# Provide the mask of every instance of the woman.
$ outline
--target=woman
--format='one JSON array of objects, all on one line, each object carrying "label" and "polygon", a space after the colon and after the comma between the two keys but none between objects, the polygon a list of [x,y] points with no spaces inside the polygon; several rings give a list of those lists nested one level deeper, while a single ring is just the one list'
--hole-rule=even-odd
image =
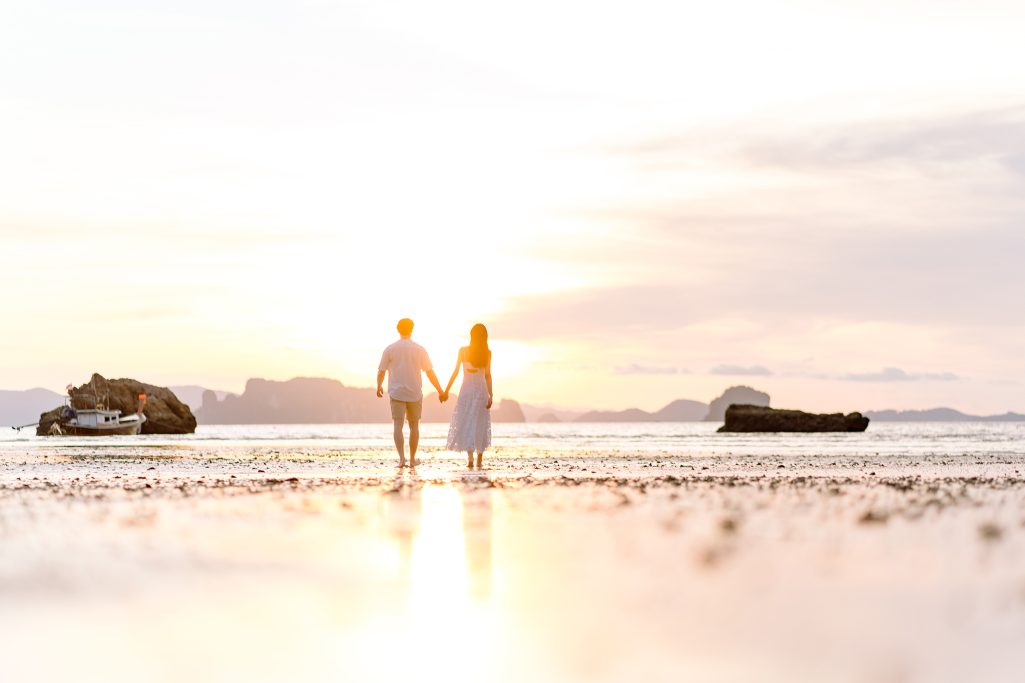
[{"label": "woman", "polygon": [[461,368],[464,375],[448,434],[447,449],[454,451],[466,451],[468,458],[468,468],[473,469],[474,464],[473,456],[476,452],[476,468],[481,469],[483,452],[491,444],[491,421],[489,411],[493,403],[493,395],[491,369],[491,352],[488,346],[488,334],[485,325],[477,324],[470,329],[470,345],[459,350],[456,365],[444,393],[445,400]]}]

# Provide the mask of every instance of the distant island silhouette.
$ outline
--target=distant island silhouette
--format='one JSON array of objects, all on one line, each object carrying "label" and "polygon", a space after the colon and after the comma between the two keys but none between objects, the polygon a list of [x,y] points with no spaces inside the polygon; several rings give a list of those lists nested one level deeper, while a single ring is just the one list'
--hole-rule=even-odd
[{"label": "distant island silhouette", "polygon": [[41,414],[62,404],[65,396],[49,390],[40,388],[35,388],[21,391],[15,390],[0,390],[0,425],[7,426],[18,426],[34,423],[39,420]]},{"label": "distant island silhouette", "polygon": [[[224,392],[201,392],[199,404],[192,406],[201,424],[246,424],[320,422],[331,423],[362,422],[388,422],[388,417],[370,388],[347,387],[336,380],[321,378],[297,378],[286,382],[252,379],[247,382],[246,391],[240,396]],[[635,408],[616,411],[574,411],[548,406],[540,407],[505,399],[496,404],[493,420],[497,422],[521,422],[548,423],[567,422],[632,423],[655,422],[722,422],[728,405],[739,404],[770,407],[770,395],[749,386],[731,386],[709,403],[688,399],[678,399],[653,412]],[[870,411],[863,414],[874,421],[1025,421],[1025,415],[1010,413],[999,416],[972,416],[947,407],[920,411]],[[423,418],[425,422],[448,422],[454,403],[438,404],[435,393],[425,396]]]},{"label": "distant island silhouette", "polygon": [[[189,406],[200,424],[274,424],[387,422],[391,418],[371,388],[348,387],[336,380],[325,378],[295,378],[284,382],[254,378],[249,380],[242,394],[212,390],[196,385],[169,386],[181,401]],[[503,399],[496,404],[492,417],[495,422],[526,422],[541,423],[574,422],[637,423],[648,422],[722,422],[726,408],[734,403],[769,407],[770,395],[748,386],[733,386],[709,403],[688,399],[678,399],[653,412],[635,408],[616,411],[587,411],[523,404],[511,399]],[[45,389],[0,390],[0,426],[13,426],[32,423],[39,419],[40,414],[63,403],[65,395]],[[1001,415],[977,416],[946,407],[924,410],[880,410],[862,412],[874,422],[1025,422],[1025,414],[1010,412]],[[448,422],[454,402],[439,403],[435,394],[429,394],[424,403],[424,422]]]},{"label": "distant island silhouette", "polygon": [[[214,391],[203,391],[202,402],[195,413],[200,424],[320,424],[391,422],[387,403],[378,398],[374,389],[349,387],[334,379],[320,378],[296,378],[285,381],[275,381],[255,378],[247,381],[245,389],[241,395],[230,394],[220,398]],[[437,399],[437,394],[426,395],[423,405],[423,422],[449,422],[456,402],[454,392],[451,399],[442,405]],[[518,402],[503,398],[493,407],[492,420],[496,422],[526,422]]]},{"label": "distant island silhouette", "polygon": [[724,422],[725,414],[730,405],[746,405],[764,407],[770,407],[770,395],[747,386],[735,386],[729,388],[720,396],[712,401],[703,421],[716,422]]},{"label": "distant island silhouette", "polygon": [[684,399],[680,399],[672,402],[654,413],[635,408],[619,411],[589,411],[574,418],[573,422],[663,422],[686,421],[701,421],[708,412],[708,405],[702,402]]},{"label": "distant island silhouette", "polygon": [[864,415],[874,421],[907,422],[1011,422],[1025,421],[1025,414],[1010,412],[1001,415],[981,416],[970,415],[950,408],[941,407],[927,410],[914,410],[900,411],[894,410],[866,411]]}]

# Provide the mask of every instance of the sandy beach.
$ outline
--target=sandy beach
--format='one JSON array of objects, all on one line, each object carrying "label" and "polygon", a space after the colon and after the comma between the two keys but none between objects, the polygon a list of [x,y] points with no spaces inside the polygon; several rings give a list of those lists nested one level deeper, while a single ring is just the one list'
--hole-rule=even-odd
[{"label": "sandy beach", "polygon": [[0,631],[8,680],[400,680],[405,679],[583,681],[1016,681],[1025,659],[1020,640],[1025,624],[1025,458],[1019,455],[945,456],[692,456],[589,451],[534,458],[527,453],[491,458],[484,472],[468,472],[460,460],[431,454],[415,472],[398,471],[387,453],[299,453],[268,447],[238,451],[162,446],[146,448],[8,452],[0,466]]}]

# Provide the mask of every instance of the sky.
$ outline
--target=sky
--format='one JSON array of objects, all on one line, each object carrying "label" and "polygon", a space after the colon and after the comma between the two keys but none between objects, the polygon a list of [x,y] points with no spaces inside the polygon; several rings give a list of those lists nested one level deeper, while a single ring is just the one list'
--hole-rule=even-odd
[{"label": "sky", "polygon": [[746,384],[770,392],[776,406],[842,411],[949,406],[976,413],[1025,412],[1025,276],[1025,42],[1019,38],[1025,10],[1020,2],[890,0],[667,2],[376,2],[179,0],[172,2],[6,0],[0,14],[0,388],[63,387],[93,373],[240,392],[249,377],[330,376],[352,386],[370,386],[397,319],[409,315],[444,379],[473,322],[485,322],[491,331],[496,395],[532,403],[585,408],[658,408],[677,397],[709,401],[729,385]]}]

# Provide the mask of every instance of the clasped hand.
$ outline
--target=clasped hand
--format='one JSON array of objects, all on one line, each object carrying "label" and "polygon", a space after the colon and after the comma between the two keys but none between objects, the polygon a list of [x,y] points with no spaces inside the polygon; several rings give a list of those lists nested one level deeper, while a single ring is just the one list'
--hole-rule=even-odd
[{"label": "clasped hand", "polygon": [[[447,401],[449,397],[449,391],[443,391],[438,394],[439,402],[443,403]],[[489,396],[486,406],[487,409],[491,409],[493,404],[493,397]]]}]

